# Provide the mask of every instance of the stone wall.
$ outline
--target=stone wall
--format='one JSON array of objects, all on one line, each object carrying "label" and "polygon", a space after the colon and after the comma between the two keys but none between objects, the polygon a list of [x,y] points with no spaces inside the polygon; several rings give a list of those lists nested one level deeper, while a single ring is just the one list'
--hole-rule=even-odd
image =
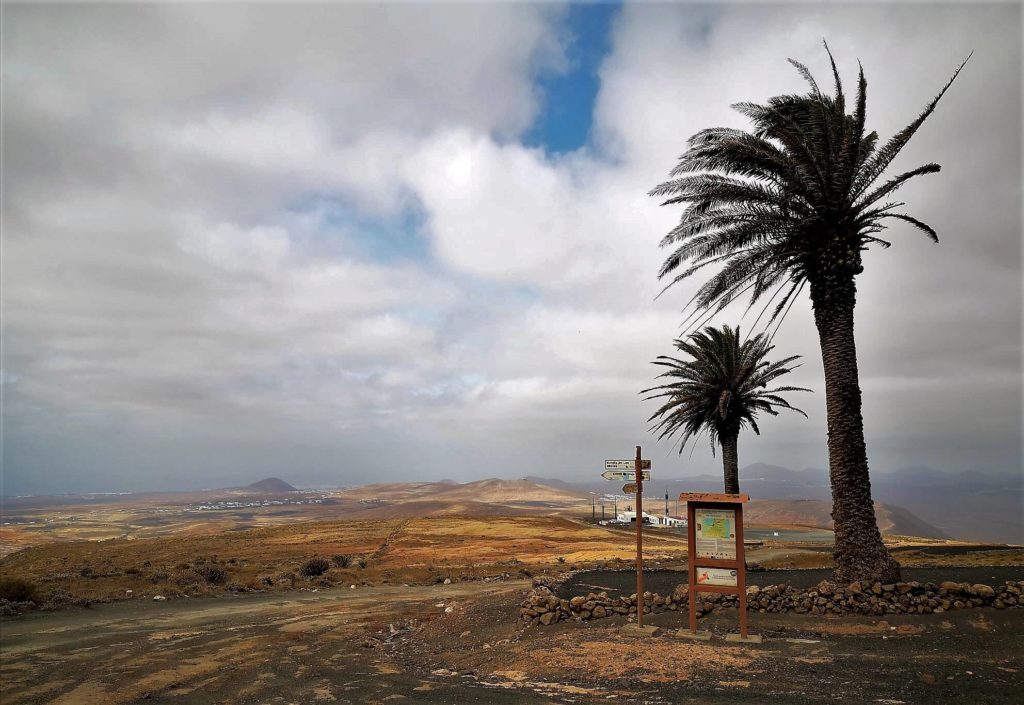
[{"label": "stone wall", "polygon": [[[941,613],[946,611],[979,607],[1002,609],[1024,606],[1024,581],[1010,582],[995,586],[949,582],[936,583],[903,582],[888,584],[862,582],[839,586],[827,580],[810,589],[797,589],[787,584],[747,587],[747,610],[764,613],[831,614],[851,614],[872,615]],[[625,597],[610,597],[605,591],[562,599],[555,593],[559,580],[541,578],[534,581],[533,587],[521,605],[521,618],[529,623],[547,625],[568,619],[591,620],[619,614],[635,619],[637,611],[636,594]],[[688,585],[680,584],[671,595],[665,596],[648,592],[644,594],[644,614],[689,609]],[[738,605],[738,596],[700,592],[696,606],[698,615]]]}]

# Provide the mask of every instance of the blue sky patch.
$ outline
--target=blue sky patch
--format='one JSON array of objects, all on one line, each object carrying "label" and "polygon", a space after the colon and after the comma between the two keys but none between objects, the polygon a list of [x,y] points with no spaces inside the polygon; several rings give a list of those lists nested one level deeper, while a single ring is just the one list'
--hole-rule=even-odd
[{"label": "blue sky patch", "polygon": [[423,216],[421,208],[406,204],[397,214],[384,217],[360,214],[359,210],[343,199],[318,196],[312,196],[295,203],[288,210],[297,213],[308,212],[322,207],[325,212],[319,228],[311,235],[313,239],[297,243],[308,251],[327,256],[354,256],[361,260],[387,264],[409,260],[424,261],[430,258],[430,245],[427,236],[422,232]]},{"label": "blue sky patch", "polygon": [[611,49],[611,31],[613,23],[621,8],[621,2],[581,3],[571,5],[565,21],[570,42],[565,49],[570,65],[566,73],[541,75],[537,81],[542,94],[542,105],[537,120],[523,139],[527,146],[544,148],[547,152],[556,154],[574,151],[587,143],[592,125],[594,104],[600,87],[598,72],[602,62]]}]

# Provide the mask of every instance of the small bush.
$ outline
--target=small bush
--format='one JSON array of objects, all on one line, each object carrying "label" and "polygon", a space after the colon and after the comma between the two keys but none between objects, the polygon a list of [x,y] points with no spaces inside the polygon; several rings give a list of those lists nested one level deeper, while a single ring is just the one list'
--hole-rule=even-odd
[{"label": "small bush", "polygon": [[93,569],[89,566],[84,566],[80,569],[79,573],[81,577],[86,578],[93,576]]},{"label": "small bush", "polygon": [[168,580],[170,576],[167,572],[163,571],[156,571],[150,576],[150,580],[153,584],[157,584]]},{"label": "small bush", "polygon": [[352,560],[351,556],[344,554],[333,555],[331,560],[336,567],[341,568],[347,568],[351,565]]},{"label": "small bush", "polygon": [[224,584],[229,576],[225,570],[214,564],[210,564],[195,567],[195,572],[204,580],[209,584],[218,585]]},{"label": "small bush", "polygon": [[55,608],[71,604],[73,604],[74,600],[73,596],[65,590],[60,588],[56,588],[50,592],[47,602],[48,606]]},{"label": "small bush", "polygon": [[367,567],[367,563],[366,559],[360,557],[357,561],[357,565],[360,569],[364,569]]},{"label": "small bush", "polygon": [[307,561],[300,569],[300,574],[306,577],[313,577],[321,575],[329,570],[330,564],[327,560],[321,557],[316,557]]},{"label": "small bush", "polygon": [[30,581],[19,578],[5,578],[0,580],[0,599],[4,599],[15,602],[37,601],[38,593],[37,586]]},{"label": "small bush", "polygon": [[133,566],[125,569],[125,574],[135,576],[141,575],[142,571],[137,567]]}]

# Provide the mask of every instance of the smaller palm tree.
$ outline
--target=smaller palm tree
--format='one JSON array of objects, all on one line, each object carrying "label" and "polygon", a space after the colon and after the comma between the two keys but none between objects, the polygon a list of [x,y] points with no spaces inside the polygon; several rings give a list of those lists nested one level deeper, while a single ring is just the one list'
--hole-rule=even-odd
[{"label": "smaller palm tree", "polygon": [[773,347],[764,333],[743,341],[739,330],[724,326],[722,328],[708,327],[674,343],[676,348],[690,359],[660,356],[652,363],[669,368],[657,379],[668,378],[670,382],[642,391],[646,399],[666,398],[664,403],[648,420],[659,420],[651,428],[651,432],[660,432],[659,440],[678,436],[680,454],[688,443],[706,433],[711,441],[713,454],[717,444],[722,448],[725,492],[739,493],[737,445],[739,432],[748,425],[759,435],[760,431],[756,419],[761,412],[777,417],[779,409],[788,409],[806,416],[804,412],[790,405],[780,394],[795,391],[812,391],[801,387],[783,386],[769,389],[768,385],[794,369],[790,364],[801,356],[793,356],[774,362],[766,359]]}]

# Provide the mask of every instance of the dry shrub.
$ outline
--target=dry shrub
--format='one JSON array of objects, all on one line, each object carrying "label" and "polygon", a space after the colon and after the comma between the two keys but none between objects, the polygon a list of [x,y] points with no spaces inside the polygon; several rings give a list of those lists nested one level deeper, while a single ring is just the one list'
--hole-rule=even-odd
[{"label": "dry shrub", "polygon": [[330,563],[325,559],[321,557],[314,557],[301,566],[299,573],[306,577],[314,577],[324,574],[330,567]]},{"label": "dry shrub", "polygon": [[0,581],[0,599],[5,599],[14,602],[38,601],[38,589],[36,585],[30,581],[19,578],[2,578]]},{"label": "dry shrub", "polygon": [[331,560],[336,567],[341,568],[347,568],[351,565],[352,561],[352,556],[345,554],[333,555]]},{"label": "dry shrub", "polygon": [[224,569],[214,564],[203,564],[195,567],[195,573],[201,577],[206,582],[213,585],[221,585],[227,582],[228,574]]}]

